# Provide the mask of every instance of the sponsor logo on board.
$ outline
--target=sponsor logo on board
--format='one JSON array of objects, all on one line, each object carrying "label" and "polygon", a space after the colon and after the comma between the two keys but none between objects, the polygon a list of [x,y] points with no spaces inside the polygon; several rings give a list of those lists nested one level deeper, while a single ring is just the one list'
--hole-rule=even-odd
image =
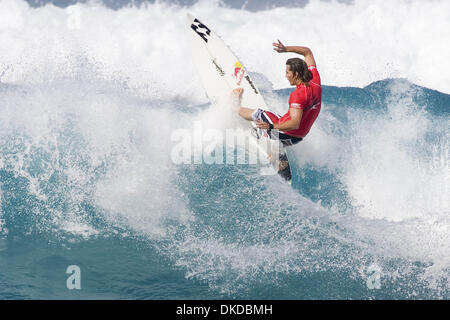
[{"label": "sponsor logo on board", "polygon": [[191,28],[206,42],[208,42],[208,38],[211,32],[211,31],[207,26],[202,23],[197,19],[196,18],[192,24],[191,23]]},{"label": "sponsor logo on board", "polygon": [[238,85],[240,85],[243,78],[245,74],[245,70],[242,64],[238,61],[237,60],[234,66],[234,74],[236,78],[237,82],[235,83]]},{"label": "sponsor logo on board", "polygon": [[212,61],[216,68],[216,69],[221,76],[224,76],[225,74],[225,73],[221,67],[220,67],[216,61],[216,59],[213,59]]},{"label": "sponsor logo on board", "polygon": [[245,77],[248,82],[252,88],[254,90],[255,94],[259,94],[259,93],[252,81],[248,75],[245,76]]}]

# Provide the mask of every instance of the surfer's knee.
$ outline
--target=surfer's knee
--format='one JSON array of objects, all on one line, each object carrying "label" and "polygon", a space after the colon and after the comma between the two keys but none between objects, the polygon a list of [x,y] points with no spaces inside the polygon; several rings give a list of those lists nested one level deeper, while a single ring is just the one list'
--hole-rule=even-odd
[{"label": "surfer's knee", "polygon": [[240,107],[238,111],[238,114],[243,118],[247,120],[252,120],[252,114],[254,110],[252,109],[247,108],[243,107]]},{"label": "surfer's knee", "polygon": [[259,108],[254,110],[253,109],[251,116],[251,118],[253,121],[262,120],[261,116],[264,111],[265,110],[263,110]]}]

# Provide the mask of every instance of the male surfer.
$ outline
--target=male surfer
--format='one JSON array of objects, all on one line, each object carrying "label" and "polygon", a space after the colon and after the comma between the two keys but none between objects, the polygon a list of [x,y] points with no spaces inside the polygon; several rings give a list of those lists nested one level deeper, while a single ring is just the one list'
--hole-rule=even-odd
[{"label": "male surfer", "polygon": [[286,77],[291,85],[295,85],[296,89],[290,94],[289,103],[289,110],[285,115],[280,116],[272,112],[260,109],[252,109],[244,107],[240,105],[240,98],[243,92],[242,88],[234,89],[232,93],[239,101],[239,115],[245,119],[251,121],[256,121],[257,127],[267,130],[268,134],[272,137],[271,130],[274,129],[278,130],[277,138],[286,146],[292,145],[301,141],[309,132],[321,109],[321,82],[312,51],[309,48],[300,46],[284,46],[278,39],[278,43],[273,43],[274,50],[280,53],[285,52],[293,52],[304,56],[304,60],[300,58],[291,58],[286,61]]}]

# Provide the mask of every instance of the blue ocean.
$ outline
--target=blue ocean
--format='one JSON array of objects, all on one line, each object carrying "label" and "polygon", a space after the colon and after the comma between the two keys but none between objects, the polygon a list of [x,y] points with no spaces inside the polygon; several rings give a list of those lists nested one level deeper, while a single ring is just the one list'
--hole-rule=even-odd
[{"label": "blue ocean", "polygon": [[[450,299],[450,86],[449,61],[450,1],[388,1],[274,1],[152,1],[0,0],[0,299],[440,299]],[[226,109],[209,103],[192,60],[186,37],[186,15],[188,11],[210,27],[236,52],[261,90],[271,110],[284,114],[292,88],[285,77],[285,60],[295,55],[273,51],[272,42],[279,39],[286,45],[306,45],[313,50],[323,84],[322,110],[307,139],[288,149],[293,178],[291,187],[276,175],[262,175],[258,166],[242,164],[179,163],[174,161],[175,133],[194,138],[196,125],[225,132],[232,116]],[[205,153],[191,138],[193,152]]]}]

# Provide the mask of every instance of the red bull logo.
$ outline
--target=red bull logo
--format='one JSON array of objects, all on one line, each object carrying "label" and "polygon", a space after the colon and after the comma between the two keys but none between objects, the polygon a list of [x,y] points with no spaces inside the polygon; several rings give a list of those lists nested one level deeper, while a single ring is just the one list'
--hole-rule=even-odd
[{"label": "red bull logo", "polygon": [[241,63],[238,61],[237,61],[234,66],[235,66],[235,69],[234,74],[236,78],[239,72],[243,67]]},{"label": "red bull logo", "polygon": [[245,73],[245,70],[241,63],[238,61],[237,60],[234,66],[234,74],[237,80],[237,85],[240,85]]}]

